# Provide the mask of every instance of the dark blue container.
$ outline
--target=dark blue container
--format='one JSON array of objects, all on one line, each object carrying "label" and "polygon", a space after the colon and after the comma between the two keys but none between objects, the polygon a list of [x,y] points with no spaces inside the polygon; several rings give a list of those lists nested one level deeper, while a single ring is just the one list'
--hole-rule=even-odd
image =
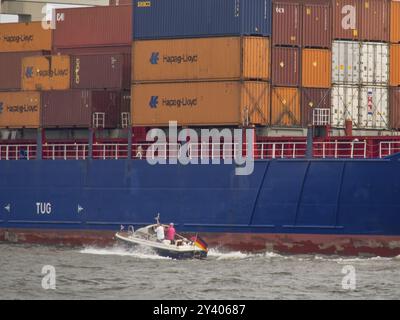
[{"label": "dark blue container", "polygon": [[152,39],[179,38],[250,35],[267,36],[271,36],[271,0],[151,0],[147,1],[141,0],[134,0],[133,17],[133,38],[137,40]]}]

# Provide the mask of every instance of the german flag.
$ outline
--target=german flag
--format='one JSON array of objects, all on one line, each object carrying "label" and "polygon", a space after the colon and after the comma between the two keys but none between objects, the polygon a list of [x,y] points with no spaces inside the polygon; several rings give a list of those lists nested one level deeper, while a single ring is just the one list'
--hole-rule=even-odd
[{"label": "german flag", "polygon": [[198,236],[196,236],[194,241],[194,245],[201,249],[202,250],[206,252],[208,252],[208,245],[203,239]]}]

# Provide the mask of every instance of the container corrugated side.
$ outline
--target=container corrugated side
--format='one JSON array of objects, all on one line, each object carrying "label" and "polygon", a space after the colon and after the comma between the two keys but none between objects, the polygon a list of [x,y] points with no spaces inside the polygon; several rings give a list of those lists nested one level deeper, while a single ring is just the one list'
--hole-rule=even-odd
[{"label": "container corrugated side", "polygon": [[24,57],[33,56],[40,56],[49,52],[38,51],[36,52],[22,52],[0,53],[0,90],[21,90],[21,80],[22,60]]},{"label": "container corrugated side", "polygon": [[361,4],[360,0],[332,0],[333,12],[333,38],[341,40],[358,40],[360,35],[358,16]]},{"label": "container corrugated side", "polygon": [[352,120],[354,128],[363,129],[384,129],[388,128],[389,115],[388,102],[388,88],[386,87],[367,86],[363,87],[347,86],[334,86],[332,90],[332,112],[331,123],[333,127],[343,128],[345,125],[345,120]]},{"label": "container corrugated side", "polygon": [[300,48],[273,47],[272,50],[271,74],[272,84],[276,86],[292,86],[296,87],[300,85]]},{"label": "container corrugated side", "polygon": [[390,88],[390,94],[389,92],[390,97],[389,102],[390,100],[389,115],[389,119],[390,129],[400,129],[400,88]]},{"label": "container corrugated side", "polygon": [[282,87],[273,87],[271,93],[272,97],[271,102],[271,126],[288,127],[297,127],[301,126],[300,96],[300,90],[296,88]]},{"label": "container corrugated side", "polygon": [[84,89],[121,89],[130,87],[129,83],[124,83],[124,72],[128,71],[124,69],[124,57],[120,54],[101,54],[96,55],[77,55],[71,56],[71,88]]},{"label": "container corrugated side", "polygon": [[187,80],[201,80],[250,79],[269,80],[270,56],[269,39],[265,37],[219,37],[214,38],[174,39],[133,41],[132,51],[132,82],[153,82]]},{"label": "container corrugated side", "polygon": [[31,22],[29,23],[4,23],[0,24],[0,52],[10,52],[33,51],[41,51],[43,50],[48,51],[52,50],[52,30],[46,30],[42,28],[42,22]]},{"label": "container corrugated side", "polygon": [[70,88],[70,56],[56,55],[51,56],[43,56],[27,57],[23,58],[22,63],[21,78],[22,76],[22,89],[27,91],[32,90],[65,90]]},{"label": "container corrugated side", "polygon": [[332,42],[332,30],[331,7],[329,3],[316,4],[306,3],[303,8],[302,29],[303,34],[302,37],[302,43],[303,47],[318,48],[331,48]]},{"label": "container corrugated side", "polygon": [[358,86],[333,86],[332,89],[331,120],[332,127],[337,128],[345,128],[345,120],[351,120],[353,124],[353,127],[358,127],[358,123],[359,121],[358,117],[359,101],[360,90]]},{"label": "container corrugated side", "polygon": [[313,113],[315,109],[328,109],[330,113],[331,101],[331,89],[306,88],[303,88],[301,94],[301,112],[302,126],[306,127],[309,125],[313,124]]},{"label": "container corrugated side", "polygon": [[363,41],[376,41],[387,42],[389,39],[389,1],[385,0],[360,0],[360,10],[358,16],[358,24],[360,27],[360,35],[359,39]]},{"label": "container corrugated side", "polygon": [[39,92],[0,92],[0,128],[40,128],[40,123],[41,97]]},{"label": "container corrugated side", "polygon": [[272,12],[272,19],[273,23],[272,34],[272,45],[293,46],[301,46],[301,30],[302,26],[301,21],[301,13],[302,9],[300,4],[294,1],[293,3],[279,2],[278,1],[273,3]]},{"label": "container corrugated side", "polygon": [[400,86],[400,44],[392,44],[390,47],[390,86]]},{"label": "container corrugated side", "polygon": [[390,13],[390,42],[393,43],[400,43],[400,2],[398,1],[391,1],[390,6],[391,6]]},{"label": "container corrugated side", "polygon": [[127,86],[130,91],[131,79],[131,66],[132,58],[131,54],[132,46],[131,44],[128,46],[113,46],[91,47],[86,47],[64,48],[56,48],[54,51],[55,54],[62,55],[115,55],[115,54],[123,56],[123,87],[126,88]]},{"label": "container corrugated side", "polygon": [[331,66],[332,56],[330,50],[320,49],[303,49],[302,54],[302,86],[312,88],[330,88],[331,84]]},{"label": "container corrugated side", "polygon": [[89,127],[92,122],[91,111],[91,99],[89,90],[57,90],[53,91],[46,91],[42,92],[42,128],[71,128],[78,127],[85,128]]},{"label": "container corrugated side", "polygon": [[116,128],[121,126],[121,112],[124,112],[127,108],[126,94],[126,91],[112,90],[88,90],[70,89],[72,90],[49,91],[42,92],[42,128],[88,128],[92,127],[101,128]]},{"label": "container corrugated side", "polygon": [[374,129],[387,129],[389,124],[389,99],[388,88],[386,87],[367,86],[361,88],[359,114],[359,128]]},{"label": "container corrugated side", "polygon": [[362,42],[360,50],[361,57],[360,58],[360,72],[361,84],[366,85],[388,85],[389,77],[389,47],[387,43],[371,42]]},{"label": "container corrugated side", "polygon": [[133,16],[133,35],[135,40],[171,38],[185,38],[219,36],[252,35],[271,36],[271,0],[253,0],[249,1],[227,0],[177,0],[149,1],[134,0]]},{"label": "container corrugated side", "polygon": [[360,83],[360,43],[353,41],[334,41],[332,49],[332,83],[335,84],[355,84],[355,85]]},{"label": "container corrugated side", "polygon": [[54,41],[53,45],[55,49],[59,48],[84,47],[104,46],[131,45],[132,37],[132,6],[105,6],[82,8],[76,8],[56,9],[56,13],[57,19],[53,37]]},{"label": "container corrugated side", "polygon": [[229,81],[227,82],[192,82],[145,84],[136,84],[132,86],[131,93],[132,97],[131,110],[132,124],[136,126],[168,126],[169,121],[177,121],[179,125],[240,125],[249,123],[263,125],[269,124],[269,105],[270,99],[269,86],[268,82],[247,81],[243,82],[237,81]]}]

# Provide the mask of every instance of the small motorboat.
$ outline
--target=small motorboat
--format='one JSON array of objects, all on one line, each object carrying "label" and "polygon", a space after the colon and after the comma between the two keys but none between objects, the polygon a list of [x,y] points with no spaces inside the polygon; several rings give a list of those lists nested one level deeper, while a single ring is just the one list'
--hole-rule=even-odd
[{"label": "small motorboat", "polygon": [[[176,233],[175,240],[172,244],[169,240],[158,241],[157,238],[155,229],[159,226],[159,216],[156,217],[157,223],[135,230],[130,226],[126,232],[122,230],[115,235],[116,239],[124,244],[144,246],[152,249],[161,256],[168,257],[175,259],[181,259],[206,258],[208,251],[207,244],[200,237],[196,236],[190,239],[184,237]],[[169,226],[161,224],[165,229]]]}]

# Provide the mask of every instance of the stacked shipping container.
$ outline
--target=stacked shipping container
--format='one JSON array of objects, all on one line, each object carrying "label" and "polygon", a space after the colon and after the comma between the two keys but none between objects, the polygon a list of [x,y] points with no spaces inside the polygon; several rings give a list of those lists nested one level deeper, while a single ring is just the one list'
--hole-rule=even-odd
[{"label": "stacked shipping container", "polygon": [[326,92],[330,86],[330,49],[332,40],[332,30],[331,7],[329,1],[310,1],[282,0],[273,3],[272,56],[272,95],[271,110],[273,126],[307,126],[312,120],[313,109],[320,108],[322,103],[326,108]]},{"label": "stacked shipping container", "polygon": [[31,23],[12,23],[0,24],[0,124],[0,128],[38,128],[40,125],[40,116],[41,104],[40,94],[31,91],[25,92],[20,92],[22,84],[21,79],[22,62],[25,57],[33,56],[39,59],[42,55],[50,53],[52,45],[52,31],[43,29],[40,22],[33,22]]},{"label": "stacked shipping container", "polygon": [[[131,56],[132,20],[132,6],[120,6],[116,7],[106,7],[63,9],[57,10],[57,23],[54,32],[42,29],[41,23],[19,24],[0,24],[0,67],[10,72],[0,74],[0,90],[23,90],[23,92],[5,92],[0,94],[0,126],[12,128],[33,127],[51,128],[55,127],[64,128],[83,127],[115,128],[122,125],[122,119],[129,125]],[[52,49],[55,55],[49,55]]]},{"label": "stacked shipping container", "polygon": [[390,107],[389,110],[389,123],[391,129],[400,129],[400,1],[393,1],[391,2],[390,29],[390,76],[389,103]]},{"label": "stacked shipping container", "polygon": [[128,5],[120,5],[122,6],[63,9],[56,10],[57,20],[54,32],[53,51],[55,55],[52,59],[59,59],[67,55],[70,68],[68,85],[54,86],[54,81],[50,81],[50,88],[43,86],[42,90],[57,89],[44,92],[42,100],[43,108],[42,126],[46,128],[58,127],[63,128],[79,127],[86,128],[114,128],[129,125],[130,89],[131,59],[132,17],[132,6]]},{"label": "stacked shipping container", "polygon": [[389,67],[389,47],[387,43],[389,36],[389,1],[383,0],[360,0],[356,1],[342,0],[336,0],[333,7],[334,27],[334,35],[332,65],[332,105],[331,126],[338,128],[344,128],[347,121],[351,121],[354,128],[362,129],[383,129],[388,128],[389,105],[388,101]]},{"label": "stacked shipping container", "polygon": [[[271,0],[238,1],[234,0],[206,0],[202,1],[192,0],[181,1],[177,0],[153,1],[149,6],[142,1],[134,1],[134,25],[132,91],[132,124],[136,126],[167,126],[169,121],[178,121],[178,125],[234,125],[267,125],[270,121],[270,92],[269,88],[270,56]],[[165,19],[167,11],[171,14]]]}]

